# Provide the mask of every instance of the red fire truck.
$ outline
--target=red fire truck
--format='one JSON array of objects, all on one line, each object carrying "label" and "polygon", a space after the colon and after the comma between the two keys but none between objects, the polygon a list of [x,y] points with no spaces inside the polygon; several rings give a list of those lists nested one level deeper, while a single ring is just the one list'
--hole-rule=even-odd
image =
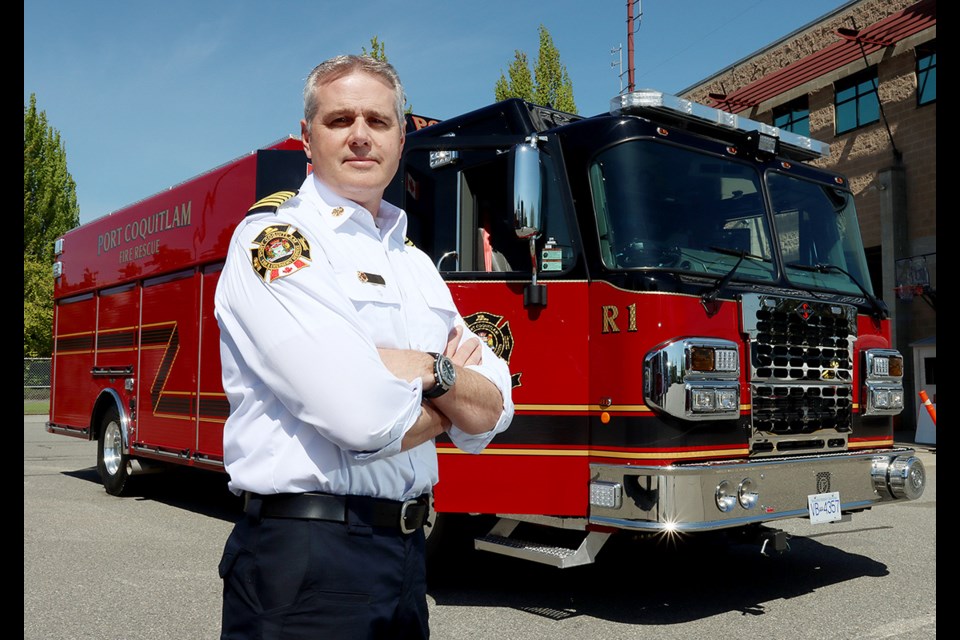
[{"label": "red fire truck", "polygon": [[[408,211],[410,239],[434,258],[468,324],[511,366],[516,413],[512,426],[479,455],[464,455],[443,438],[438,443],[441,482],[435,487],[436,535],[458,514],[480,514],[494,524],[473,542],[477,548],[565,567],[591,562],[610,536],[619,533],[677,534],[724,530],[749,534],[768,551],[786,548],[786,534],[770,525],[786,518],[807,518],[812,525],[835,521],[881,504],[916,499],[924,492],[925,469],[912,450],[894,445],[893,418],[903,409],[903,357],[891,347],[886,307],[873,295],[852,195],[845,177],[814,166],[830,149],[817,141],[659,92],[639,91],[615,97],[608,113],[584,118],[512,99],[440,123],[411,115],[402,165],[385,197]],[[132,474],[165,463],[222,471],[222,431],[229,407],[222,391],[213,296],[231,230],[250,205],[279,191],[297,189],[308,169],[300,142],[291,137],[69,232],[57,243],[52,394],[48,430],[98,441],[98,470],[108,493],[122,495]],[[542,533],[563,531],[563,545]]]}]

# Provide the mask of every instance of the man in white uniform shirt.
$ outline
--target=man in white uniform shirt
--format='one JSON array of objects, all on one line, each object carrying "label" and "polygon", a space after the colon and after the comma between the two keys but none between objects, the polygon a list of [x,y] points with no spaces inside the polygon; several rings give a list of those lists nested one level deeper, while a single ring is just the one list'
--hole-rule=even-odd
[{"label": "man in white uniform shirt", "polygon": [[466,327],[431,259],[406,242],[406,213],[381,199],[385,188],[396,173],[404,141],[403,88],[391,65],[368,57],[341,56],[319,64],[308,77],[304,91],[303,145],[314,168],[297,193],[281,203],[254,207],[234,233],[216,293],[216,314],[220,328],[223,383],[232,410],[224,429],[224,461],[232,491],[245,496],[246,517],[237,523],[226,545],[219,571],[224,582],[222,638],[428,638],[423,527],[431,490],[438,480],[434,438],[444,432],[464,452],[479,453],[513,418],[508,366]]}]

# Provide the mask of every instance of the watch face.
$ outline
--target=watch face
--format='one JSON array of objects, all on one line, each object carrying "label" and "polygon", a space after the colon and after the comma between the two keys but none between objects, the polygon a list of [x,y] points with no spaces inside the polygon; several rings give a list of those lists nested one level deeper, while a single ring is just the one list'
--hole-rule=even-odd
[{"label": "watch face", "polygon": [[454,384],[456,377],[456,371],[452,362],[448,357],[442,356],[438,362],[438,369],[439,375],[438,384],[448,387]]}]

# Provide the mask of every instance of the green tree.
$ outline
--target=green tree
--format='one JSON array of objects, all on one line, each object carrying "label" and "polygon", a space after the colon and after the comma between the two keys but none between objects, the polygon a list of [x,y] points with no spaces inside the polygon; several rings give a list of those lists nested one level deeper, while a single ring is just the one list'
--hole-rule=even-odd
[{"label": "green tree", "polygon": [[526,53],[515,49],[514,59],[508,68],[506,78],[502,72],[495,86],[495,97],[497,101],[513,98],[520,98],[527,101],[535,101],[536,93],[533,78],[531,74]]},{"label": "green tree", "polygon": [[67,168],[66,153],[59,131],[48,125],[45,112],[37,110],[35,94],[31,94],[29,105],[24,108],[24,357],[48,356],[51,352],[51,331],[53,282],[52,278],[53,242],[64,233],[79,224],[79,209],[76,197],[76,185]]},{"label": "green tree", "polygon": [[25,255],[23,260],[24,274],[24,357],[49,357],[52,353],[53,280],[50,262],[40,262],[35,256]]},{"label": "green tree", "polygon": [[378,36],[373,36],[370,41],[371,45],[371,49],[368,53],[366,47],[362,47],[362,54],[384,62],[388,62],[388,59],[385,53],[385,44],[379,41]]},{"label": "green tree", "polygon": [[532,74],[529,67],[526,53],[516,49],[514,59],[508,69],[506,77],[502,72],[494,87],[495,97],[498,101],[512,97],[516,97],[571,113],[577,113],[572,84],[565,66],[561,62],[559,53],[549,32],[543,24],[539,28],[539,50]]},{"label": "green tree", "polygon": [[[365,46],[361,47],[362,55],[369,56],[377,60],[385,62],[389,62],[388,58],[385,52],[385,46],[383,42],[379,41],[378,36],[373,36],[370,41],[371,47],[369,52]],[[412,107],[407,100],[405,104],[405,113],[412,113]]]}]

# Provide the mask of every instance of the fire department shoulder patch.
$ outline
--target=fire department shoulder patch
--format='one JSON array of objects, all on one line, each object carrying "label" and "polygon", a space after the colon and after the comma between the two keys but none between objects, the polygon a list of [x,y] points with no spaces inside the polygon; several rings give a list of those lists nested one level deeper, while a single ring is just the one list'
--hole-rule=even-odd
[{"label": "fire department shoulder patch", "polygon": [[252,266],[257,273],[265,282],[270,283],[278,279],[292,274],[310,265],[311,260],[309,243],[300,232],[288,225],[266,227],[253,241],[255,245],[251,249]]},{"label": "fire department shoulder patch", "polygon": [[[464,317],[465,322],[470,330],[483,340],[497,356],[509,363],[514,343],[511,330],[509,325],[509,321],[505,321],[503,316],[485,312],[478,312]],[[511,376],[513,387],[519,387],[521,373],[516,373]]]}]

